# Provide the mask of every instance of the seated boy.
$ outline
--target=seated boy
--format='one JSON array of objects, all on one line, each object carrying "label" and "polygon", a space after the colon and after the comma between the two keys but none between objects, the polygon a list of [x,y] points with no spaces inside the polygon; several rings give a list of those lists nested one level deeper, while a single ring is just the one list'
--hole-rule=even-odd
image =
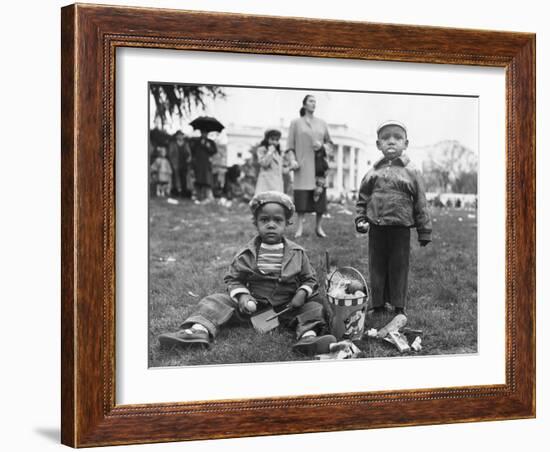
[{"label": "seated boy", "polygon": [[201,300],[196,311],[183,322],[178,332],[161,334],[158,339],[163,346],[200,344],[207,345],[214,339],[220,328],[231,319],[248,322],[255,312],[273,307],[276,313],[289,306],[293,308],[278,318],[280,322],[295,330],[297,341],[292,348],[297,352],[308,355],[328,352],[330,343],[337,342],[333,335],[323,335],[326,325],[323,305],[318,301],[317,284],[315,273],[303,248],[295,243],[285,238],[285,231],[294,212],[294,205],[288,196],[280,192],[269,191],[256,194],[249,204],[253,215],[253,221],[258,233],[233,260],[230,268],[224,279],[228,293],[208,295]]}]

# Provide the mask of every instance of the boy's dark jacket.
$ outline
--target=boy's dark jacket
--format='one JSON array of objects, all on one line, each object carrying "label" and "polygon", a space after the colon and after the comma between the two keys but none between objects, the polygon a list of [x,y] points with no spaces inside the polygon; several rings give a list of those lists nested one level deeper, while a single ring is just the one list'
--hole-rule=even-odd
[{"label": "boy's dark jacket", "polygon": [[318,285],[315,273],[303,248],[299,245],[283,237],[284,247],[284,252],[280,277],[262,274],[257,267],[257,251],[261,242],[260,237],[256,236],[234,257],[229,270],[224,279],[229,294],[233,297],[240,293],[250,293],[258,300],[267,301],[275,307],[290,302],[292,298],[299,288],[303,288],[310,298],[316,292]]},{"label": "boy's dark jacket", "polygon": [[375,163],[362,180],[356,205],[356,214],[355,223],[365,220],[374,225],[385,226],[393,226],[416,227],[419,241],[431,241],[432,226],[423,184],[420,172],[411,164],[408,156],[403,155],[391,161],[382,158]]}]

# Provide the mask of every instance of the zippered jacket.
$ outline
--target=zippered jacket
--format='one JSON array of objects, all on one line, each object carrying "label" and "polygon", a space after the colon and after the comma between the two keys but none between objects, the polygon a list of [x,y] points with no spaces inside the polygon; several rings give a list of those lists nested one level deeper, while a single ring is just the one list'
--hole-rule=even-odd
[{"label": "zippered jacket", "polygon": [[370,224],[378,226],[398,226],[416,228],[419,241],[431,241],[432,226],[423,183],[420,171],[412,165],[408,156],[403,155],[392,160],[383,158],[374,163],[373,167],[369,170],[361,182],[356,205],[356,214],[355,223],[366,220]]},{"label": "zippered jacket", "polygon": [[299,289],[304,289],[307,293],[309,298],[316,294],[318,286],[316,275],[304,250],[301,246],[285,238],[283,240],[284,246],[282,266],[280,275],[271,275],[260,272],[257,265],[257,258],[260,239],[257,235],[234,258],[224,279],[229,295],[234,299],[240,293],[250,293],[255,299],[267,301],[275,307],[290,302]]}]

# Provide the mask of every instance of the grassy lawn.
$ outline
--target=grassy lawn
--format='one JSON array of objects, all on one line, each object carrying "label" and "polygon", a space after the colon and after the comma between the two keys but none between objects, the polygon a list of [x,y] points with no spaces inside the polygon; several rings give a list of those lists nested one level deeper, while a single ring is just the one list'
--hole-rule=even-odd
[{"label": "grassy lawn", "polygon": [[[203,206],[184,201],[174,206],[161,199],[152,199],[150,206],[149,346],[149,363],[150,367],[207,364],[269,362],[309,359],[294,354],[290,348],[294,340],[293,332],[281,328],[263,336],[255,332],[251,326],[233,325],[223,328],[210,348],[183,348],[161,349],[157,338],[159,334],[177,330],[182,321],[193,312],[201,298],[214,292],[224,292],[223,276],[234,255],[255,233],[248,207],[244,204],[235,204],[229,208],[214,204]],[[477,349],[477,219],[472,211],[444,209],[433,211],[434,242],[425,248],[419,248],[413,231],[411,266],[409,280],[408,327],[424,330],[421,355],[475,353]],[[313,232],[314,216],[307,216],[306,233],[298,242],[305,247],[321,281],[325,279],[324,258],[325,249],[340,266],[352,266],[361,271],[368,281],[367,238],[354,232],[352,206],[329,205],[329,216],[323,224],[329,239],[318,239]],[[393,346],[383,341],[365,339],[357,344],[369,358],[401,355]],[[367,328],[380,328],[393,317],[389,313],[367,318]],[[293,238],[294,226],[290,226],[289,238]]]}]

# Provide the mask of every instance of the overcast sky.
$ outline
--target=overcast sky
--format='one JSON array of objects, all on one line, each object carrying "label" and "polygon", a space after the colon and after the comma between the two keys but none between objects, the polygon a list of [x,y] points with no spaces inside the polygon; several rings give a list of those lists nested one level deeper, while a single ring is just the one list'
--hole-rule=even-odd
[{"label": "overcast sky", "polygon": [[377,124],[389,119],[399,120],[408,127],[410,146],[419,146],[430,145],[442,140],[457,140],[473,151],[478,152],[478,99],[470,97],[438,96],[406,94],[370,93],[354,93],[338,91],[324,91],[225,87],[226,100],[209,101],[206,114],[216,116],[223,124],[254,125],[264,127],[279,127],[281,120],[287,125],[297,117],[303,97],[310,92],[317,97],[317,107],[315,115],[330,123],[345,124],[370,136],[374,134]]}]

